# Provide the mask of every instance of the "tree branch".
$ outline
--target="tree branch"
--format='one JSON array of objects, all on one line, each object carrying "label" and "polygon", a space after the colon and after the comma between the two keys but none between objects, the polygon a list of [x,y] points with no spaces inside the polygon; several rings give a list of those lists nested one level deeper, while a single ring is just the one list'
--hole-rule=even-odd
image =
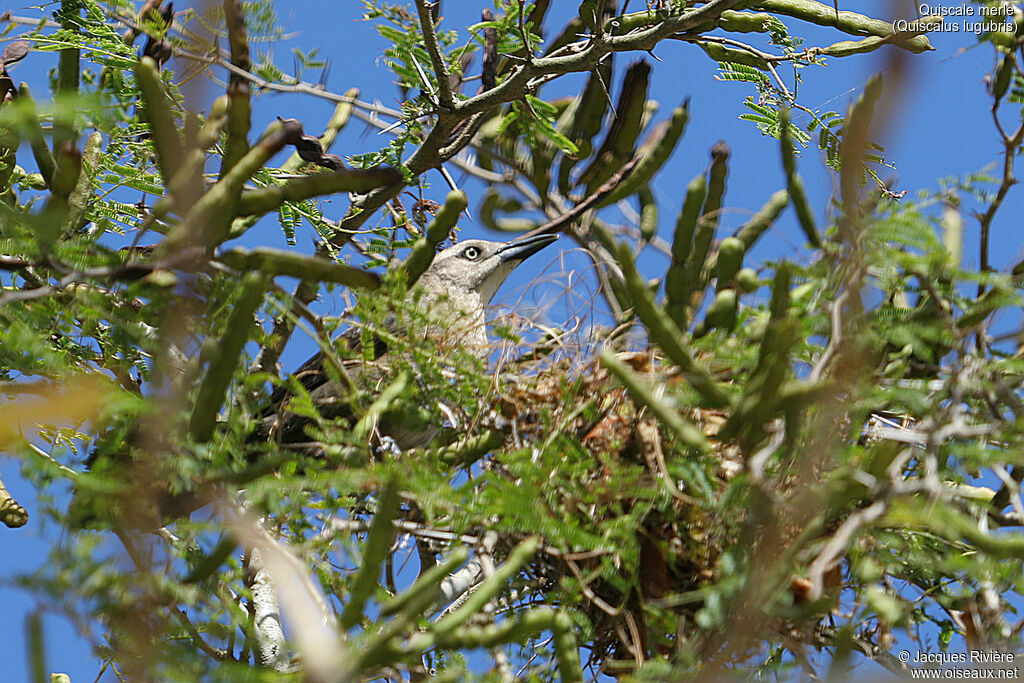
[{"label": "tree branch", "polygon": [[445,64],[434,28],[434,19],[430,10],[436,3],[427,2],[427,0],[416,0],[415,4],[417,8],[425,47],[430,57],[437,82],[439,106],[443,109],[452,109],[454,102],[450,79],[450,74]]},{"label": "tree branch", "polygon": [[[462,147],[449,145],[449,137],[461,122],[472,115],[485,112],[504,103],[518,99],[531,91],[530,82],[537,77],[590,71],[609,53],[653,49],[659,41],[673,34],[713,20],[744,0],[713,0],[697,9],[665,20],[660,24],[619,36],[606,36],[600,40],[592,38],[567,45],[560,53],[532,60],[518,67],[505,81],[473,97],[454,104],[450,112],[441,112],[434,127],[405,165],[413,175],[418,175],[439,165],[456,154]],[[376,189],[354,201],[348,213],[339,225],[341,233],[332,241],[339,246],[348,242],[355,231],[377,210],[404,188],[403,184]]]},{"label": "tree branch", "polygon": [[272,576],[264,565],[259,550],[252,548],[249,554],[249,570],[252,576],[248,582],[252,598],[251,607],[253,638],[252,650],[258,665],[281,672],[287,671],[289,661],[281,619],[277,590]]}]

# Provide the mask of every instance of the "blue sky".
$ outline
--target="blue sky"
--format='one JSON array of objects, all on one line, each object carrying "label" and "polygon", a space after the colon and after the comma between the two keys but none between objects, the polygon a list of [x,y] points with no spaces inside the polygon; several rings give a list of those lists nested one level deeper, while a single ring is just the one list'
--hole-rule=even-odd
[{"label": "blue sky", "polygon": [[[976,47],[976,36],[959,32],[933,35],[936,51],[905,59],[905,89],[881,139],[886,158],[894,164],[895,190],[908,190],[908,200],[920,189],[935,189],[939,178],[972,174],[997,161],[1002,147],[991,121],[982,80],[992,65],[993,53],[988,46]],[[739,120],[750,84],[716,82],[717,66],[695,47],[669,41],[655,50],[650,95],[662,103],[659,120],[687,96],[691,97],[689,126],[672,159],[653,184],[662,214],[661,235],[669,235],[686,184],[707,165],[709,148],[720,139],[732,148],[724,230],[738,227],[774,192],[784,186],[777,142],[761,135],[752,123]],[[320,47],[320,55],[332,62],[326,88],[339,93],[353,86],[361,88],[362,98],[395,107],[399,94],[381,57],[385,45],[369,23],[359,21],[361,2],[280,1],[276,5],[290,38],[271,47],[278,64],[287,72],[292,67],[291,47]],[[0,597],[5,618],[0,620],[4,680],[27,680],[24,616],[38,607],[33,597],[10,585],[14,576],[42,565],[61,530],[40,525],[42,516],[36,513],[27,528],[0,531],[5,541],[0,557]],[[828,68],[803,69],[798,101],[811,109],[843,111],[871,74],[891,70],[892,48],[870,54],[829,61]],[[92,681],[100,664],[66,619],[47,611],[44,618],[49,670],[69,672],[73,681]],[[266,94],[254,104],[254,131],[259,132],[275,116],[300,118],[307,133],[318,134],[334,109],[331,102],[303,96]],[[992,238],[992,264],[1003,270],[1022,258],[1015,217],[1022,215],[1024,189],[1014,188],[995,223]],[[775,228],[764,237],[754,258],[792,257],[806,262],[810,254],[788,208]],[[815,148],[804,152],[799,164],[819,223],[824,223],[834,182]],[[344,131],[332,151],[342,156],[375,150],[384,144],[385,138],[355,122]],[[56,53],[34,52],[13,70],[14,79],[29,81],[38,97],[45,89],[45,73],[56,64]],[[20,476],[17,461],[0,457],[0,475],[9,489],[33,514],[39,509],[31,485]],[[447,0],[444,4],[444,27],[461,30],[478,21],[481,8],[492,3]],[[556,246],[526,265],[498,296],[508,301],[557,256]],[[840,7],[887,18],[894,5],[906,16],[913,12],[911,3],[876,0],[841,0]],[[791,31],[805,37],[808,45],[825,45],[844,38],[834,32],[787,19]],[[247,234],[245,242],[284,248],[288,245],[272,219]],[[549,37],[559,31],[579,3],[559,0],[548,16]],[[977,225],[966,212],[965,266],[977,267]],[[297,366],[315,347],[310,340],[296,339],[283,359],[286,368]],[[573,94],[585,79],[575,75],[550,88],[550,94]],[[427,173],[432,198],[442,201],[447,189],[438,173]],[[312,252],[312,230],[307,225],[299,230],[296,249]],[[463,220],[464,236],[492,236],[477,223]],[[324,208],[328,215],[340,219],[347,202],[339,197]],[[617,56],[615,87],[627,65],[643,55]],[[654,276],[664,264],[651,256],[641,263]],[[472,212],[479,202],[479,186],[467,182]],[[39,16],[36,9],[15,7],[16,15]],[[339,312],[340,304],[324,301],[320,310]],[[27,164],[28,149],[22,149],[18,160]],[[792,87],[792,75],[782,70],[783,79]],[[955,8],[962,2],[930,2]],[[217,86],[207,85],[207,92],[215,94]],[[178,1],[178,11],[190,3]]]}]

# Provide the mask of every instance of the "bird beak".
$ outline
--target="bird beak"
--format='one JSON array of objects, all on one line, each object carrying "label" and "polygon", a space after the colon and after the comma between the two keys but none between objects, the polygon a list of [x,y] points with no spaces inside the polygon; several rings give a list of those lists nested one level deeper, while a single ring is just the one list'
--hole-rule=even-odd
[{"label": "bird beak", "polygon": [[558,234],[540,234],[523,239],[514,240],[499,248],[496,254],[503,262],[512,261],[522,261],[539,251],[546,246],[557,240]]}]

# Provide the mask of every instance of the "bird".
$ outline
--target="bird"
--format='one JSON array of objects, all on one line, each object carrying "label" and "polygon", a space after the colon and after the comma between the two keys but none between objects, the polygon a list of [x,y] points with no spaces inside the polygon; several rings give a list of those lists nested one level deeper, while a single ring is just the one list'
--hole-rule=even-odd
[{"label": "bird", "polygon": [[[557,235],[539,234],[506,242],[472,239],[459,242],[439,252],[417,283],[421,294],[415,303],[416,309],[429,315],[432,336],[443,336],[447,343],[458,343],[475,356],[484,357],[489,351],[486,329],[486,309],[501,285],[518,265],[557,239]],[[293,375],[307,393],[323,419],[351,417],[350,385],[338,379],[332,379],[325,367],[325,355],[321,351],[301,365]],[[289,411],[288,405],[294,394],[286,383],[276,388],[249,439],[250,443],[263,440],[298,447],[310,441],[306,431],[314,420]],[[359,353],[363,330],[353,326],[340,336],[337,343],[352,351],[359,360],[344,361],[341,368],[363,386],[381,379],[387,366],[387,345],[377,334],[372,354]],[[426,446],[437,433],[437,429],[415,415],[407,413],[401,416],[401,423],[382,421],[377,430],[399,451]],[[397,327],[397,319],[393,316],[388,322],[388,327]],[[365,362],[368,357],[374,358],[372,363]]]},{"label": "bird", "polygon": [[[501,285],[518,265],[554,241],[558,235],[542,234],[501,242],[478,239],[464,240],[437,253],[414,289],[416,310],[426,311],[437,328],[431,334],[440,334],[482,358],[488,353],[485,323],[486,308]],[[189,517],[194,511],[223,495],[223,485],[217,481],[197,482],[195,488],[171,494],[164,483],[153,480],[146,467],[137,472],[138,486],[122,501],[106,493],[104,507],[131,526],[156,529],[174,519]],[[315,420],[289,410],[294,395],[286,382],[274,389],[265,407],[257,412],[255,423],[246,440],[246,459],[258,465],[268,442],[318,455],[323,451],[311,446],[307,429]],[[293,375],[309,395],[323,419],[352,418],[348,386],[325,369],[325,354],[320,352],[301,365]],[[356,376],[365,385],[386,373],[388,350],[384,337],[401,334],[396,316],[390,317],[385,334],[375,335],[373,353],[361,354],[362,329],[352,326],[334,342],[349,348],[360,361],[343,361],[349,378]],[[438,431],[428,420],[411,423],[382,420],[377,431],[401,451],[428,445]],[[104,523],[95,513],[94,495],[76,492],[68,513],[74,527],[85,528]],[[129,455],[123,454],[105,465],[97,460],[98,450],[94,450],[89,459],[90,470],[109,471]],[[375,373],[371,379],[357,375],[370,371]]]}]

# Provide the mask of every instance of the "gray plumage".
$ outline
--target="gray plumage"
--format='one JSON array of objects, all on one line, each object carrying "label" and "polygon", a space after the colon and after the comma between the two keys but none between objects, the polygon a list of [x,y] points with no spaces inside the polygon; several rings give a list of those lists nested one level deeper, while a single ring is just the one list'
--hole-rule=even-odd
[{"label": "gray plumage", "polygon": [[[488,352],[486,329],[486,308],[505,279],[524,260],[555,240],[556,235],[538,235],[505,243],[474,239],[461,242],[438,253],[418,282],[423,294],[416,305],[441,327],[447,341],[461,344],[468,350],[483,356]],[[318,353],[300,367],[294,375],[309,394],[322,417],[329,419],[351,416],[347,386],[325,373],[323,353]],[[270,439],[282,444],[304,444],[310,440],[305,431],[311,420],[288,411],[288,403],[293,394],[286,388],[280,387],[272,394],[270,404],[250,441]],[[407,423],[382,422],[378,427],[381,434],[390,437],[401,450],[425,446],[437,431],[427,423],[410,418]],[[387,364],[385,343],[378,336],[375,340],[374,362],[344,361],[343,367],[348,375],[362,380],[361,384],[382,377]],[[360,329],[352,328],[342,335],[339,341],[353,351],[359,351]]]},{"label": "gray plumage", "polygon": [[[424,293],[417,303],[438,326],[446,341],[456,342],[483,356],[488,352],[485,328],[485,310],[498,288],[517,265],[556,239],[551,235],[540,235],[504,243],[469,239],[439,253],[418,283]],[[171,495],[165,482],[153,480],[146,468],[139,468],[127,451],[101,460],[97,449],[89,459],[90,469],[96,466],[108,473],[116,471],[127,477],[135,477],[130,497],[119,497],[87,491],[76,492],[68,513],[73,526],[83,528],[101,524],[105,518],[120,517],[122,522],[145,529],[157,528],[171,519],[190,515],[192,511],[224,495],[219,483],[198,483],[195,489]],[[248,438],[251,458],[259,458],[263,450],[257,444],[271,439],[286,447],[316,454],[319,449],[305,432],[312,421],[288,410],[292,394],[283,386],[272,394],[267,410],[263,411]],[[351,417],[346,387],[325,372],[322,354],[317,354],[300,367],[295,376],[309,394],[324,419]],[[437,431],[429,420],[399,419],[390,415],[377,426],[380,435],[390,437],[401,450],[427,445]],[[364,387],[385,376],[388,352],[384,339],[374,339],[373,362],[343,361],[347,374]],[[361,329],[352,328],[336,341],[357,353],[344,355],[366,358],[359,347]],[[145,444],[145,448],[159,452],[164,445]],[[388,335],[402,335],[401,329],[388,329]],[[99,494],[105,496],[103,504],[97,507],[96,498]],[[102,518],[95,516],[96,509],[104,510]],[[128,436],[130,445],[136,437]]]}]

